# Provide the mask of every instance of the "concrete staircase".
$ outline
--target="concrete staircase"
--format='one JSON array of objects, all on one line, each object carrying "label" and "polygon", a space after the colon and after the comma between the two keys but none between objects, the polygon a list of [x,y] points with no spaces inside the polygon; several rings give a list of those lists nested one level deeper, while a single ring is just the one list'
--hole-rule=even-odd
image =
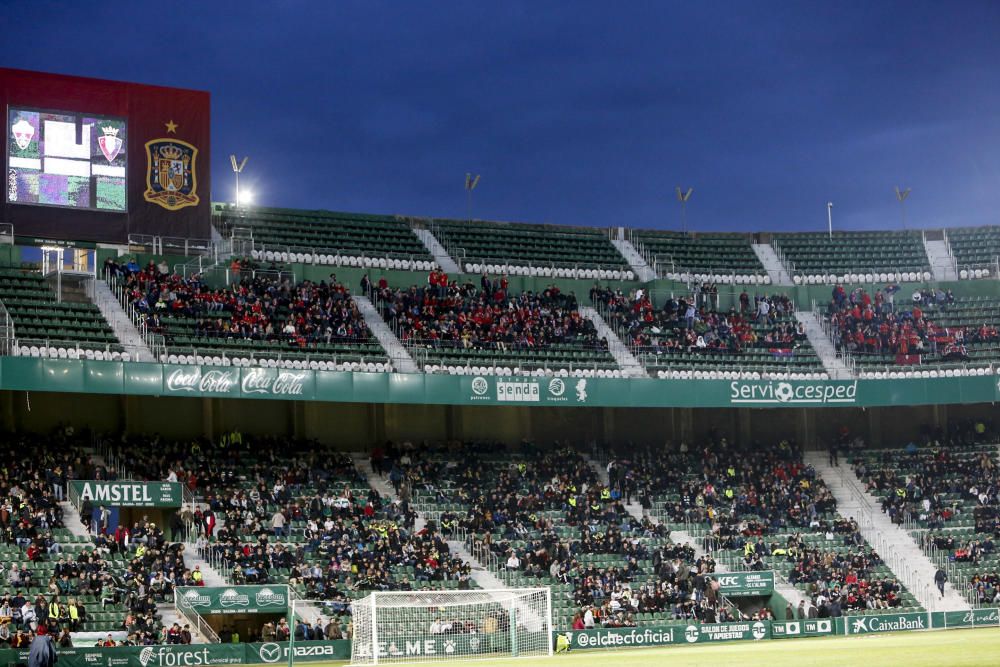
[{"label": "concrete staircase", "polygon": [[59,506],[62,511],[63,517],[63,526],[75,536],[89,539],[90,535],[88,527],[84,525],[80,518],[80,512],[67,500],[59,502]]},{"label": "concrete staircase", "polygon": [[455,275],[462,272],[462,270],[439,241],[434,236],[430,230],[418,228],[410,228],[413,232],[433,256],[437,263],[444,272],[451,275]]},{"label": "concrete staircase", "polygon": [[795,316],[797,321],[803,324],[806,334],[811,345],[819,357],[827,374],[833,379],[854,379],[854,375],[846,365],[841,357],[837,355],[834,345],[824,330],[817,314],[810,311],[796,311]]},{"label": "concrete staircase", "polygon": [[192,644],[200,644],[215,643],[216,639],[205,636],[197,624],[192,623],[189,619],[179,612],[177,608],[173,602],[160,602],[156,604],[162,626],[169,628],[175,623],[181,626],[188,625],[192,636]]},{"label": "concrete staircase", "polygon": [[205,586],[226,586],[230,583],[197,552],[192,543],[185,543],[184,560],[188,569],[194,569],[197,565],[201,571]]},{"label": "concrete staircase", "polygon": [[942,233],[942,238],[937,240],[931,240],[926,232],[923,236],[923,243],[931,268],[934,280],[939,282],[946,281],[958,281],[958,276],[956,262],[946,237]]},{"label": "concrete staircase", "polygon": [[390,329],[367,296],[353,295],[353,299],[369,328],[378,340],[390,359],[396,371],[403,373],[417,373],[421,371],[406,349]]},{"label": "concrete staircase", "polygon": [[645,369],[593,307],[580,305],[579,310],[581,316],[591,321],[597,330],[598,336],[607,339],[609,347],[609,351],[622,371],[629,377],[638,378],[647,376]]},{"label": "concrete staircase", "polygon": [[858,523],[861,534],[880,555],[896,576],[927,611],[966,611],[972,609],[967,601],[948,583],[942,598],[933,582],[937,568],[922,551],[912,537],[902,528],[893,523],[881,510],[881,505],[877,498],[867,492],[848,465],[830,466],[828,455],[822,452],[808,452],[804,457],[805,462],[811,465],[826,483],[837,502],[839,513],[843,516],[855,519]]},{"label": "concrete staircase", "polygon": [[[398,501],[399,499],[391,483],[385,478],[375,472],[371,465],[370,457],[364,452],[352,452],[351,457],[354,464],[355,468],[365,476],[370,487],[376,490],[382,498],[385,498],[392,502]],[[427,522],[427,517],[420,512],[417,512],[417,516],[414,522],[414,531],[420,531],[425,527]]]},{"label": "concrete staircase", "polygon": [[625,232],[623,227],[612,228],[612,234],[611,241],[614,246],[628,262],[637,279],[644,283],[652,281],[656,279],[656,272],[646,261],[631,242],[625,238]]},{"label": "concrete staircase", "polygon": [[793,280],[772,247],[768,244],[759,243],[755,243],[751,246],[770,278],[772,285],[785,286],[792,286]]},{"label": "concrete staircase", "polygon": [[[593,469],[604,486],[610,487],[610,479],[607,471],[607,467],[593,458],[587,457],[586,460],[589,466]],[[644,516],[643,508],[639,502],[634,501],[630,503],[621,502],[621,504],[629,514],[638,521],[642,520]],[[651,515],[649,520],[656,521]]]},{"label": "concrete staircase", "polygon": [[155,362],[155,358],[152,352],[115,295],[105,280],[95,280],[92,298],[93,303],[97,305],[105,319],[109,323],[117,338],[135,357],[137,361],[148,362]]}]

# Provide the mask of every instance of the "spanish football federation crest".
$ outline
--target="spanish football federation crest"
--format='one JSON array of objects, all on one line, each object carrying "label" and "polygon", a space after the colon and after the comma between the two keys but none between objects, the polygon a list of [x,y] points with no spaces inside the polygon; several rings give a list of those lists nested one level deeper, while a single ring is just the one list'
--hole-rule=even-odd
[{"label": "spanish football federation crest", "polygon": [[198,149],[185,141],[168,138],[150,140],[145,144],[147,155],[147,171],[146,176],[147,188],[143,195],[146,201],[157,204],[168,210],[176,210],[189,206],[196,206],[200,201],[197,194],[196,161]]}]

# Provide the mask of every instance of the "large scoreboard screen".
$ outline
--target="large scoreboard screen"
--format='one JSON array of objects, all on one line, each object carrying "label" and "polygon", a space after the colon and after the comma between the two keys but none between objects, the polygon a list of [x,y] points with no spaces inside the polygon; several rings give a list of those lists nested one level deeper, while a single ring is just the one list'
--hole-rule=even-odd
[{"label": "large scoreboard screen", "polygon": [[123,118],[59,111],[43,111],[24,108],[7,107],[7,154],[6,199],[11,204],[42,205],[117,212],[127,212],[127,123]]}]

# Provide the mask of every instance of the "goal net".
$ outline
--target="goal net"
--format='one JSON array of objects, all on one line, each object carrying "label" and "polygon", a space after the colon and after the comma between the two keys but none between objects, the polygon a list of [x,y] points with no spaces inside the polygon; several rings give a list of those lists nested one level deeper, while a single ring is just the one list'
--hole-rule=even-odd
[{"label": "goal net", "polygon": [[352,647],[352,665],[368,665],[458,659],[477,659],[548,656],[552,654],[551,596],[549,588],[519,588],[515,589],[393,592],[375,592],[352,603],[353,636]]}]

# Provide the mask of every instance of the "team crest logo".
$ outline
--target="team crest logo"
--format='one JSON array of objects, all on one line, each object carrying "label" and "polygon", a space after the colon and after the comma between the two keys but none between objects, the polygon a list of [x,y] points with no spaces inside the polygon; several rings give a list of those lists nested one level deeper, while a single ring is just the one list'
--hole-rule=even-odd
[{"label": "team crest logo", "polygon": [[24,150],[28,148],[34,135],[35,131],[34,127],[28,122],[22,118],[12,125],[11,128],[16,144],[20,150]]},{"label": "team crest logo", "polygon": [[109,163],[114,161],[120,152],[123,146],[123,140],[118,136],[119,128],[110,126],[101,128],[104,135],[98,138],[99,147]]},{"label": "team crest logo", "polygon": [[196,206],[200,201],[197,194],[196,163],[198,149],[187,142],[175,139],[162,138],[152,140],[146,143],[147,161],[147,188],[143,195],[146,201],[157,204],[168,210],[176,210],[189,206]]}]

